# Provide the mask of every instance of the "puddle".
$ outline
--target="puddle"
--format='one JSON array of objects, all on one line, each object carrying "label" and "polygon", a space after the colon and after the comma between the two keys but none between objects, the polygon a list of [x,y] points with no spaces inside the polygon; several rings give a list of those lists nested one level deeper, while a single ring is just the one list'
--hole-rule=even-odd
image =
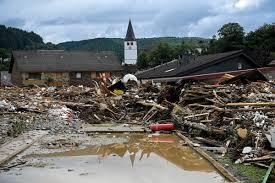
[{"label": "puddle", "polygon": [[[47,162],[46,167],[23,167],[22,169],[16,168],[10,171],[1,173],[0,182],[11,183],[27,183],[31,182],[48,183],[88,183],[92,182],[99,183],[115,182],[126,183],[145,183],[190,182],[203,183],[207,182],[211,183],[216,182],[227,182],[208,162],[197,154],[190,148],[186,146],[182,146],[179,138],[173,135],[164,135],[148,137],[147,135],[139,134],[133,134],[129,135],[116,135],[116,137],[120,137],[127,138],[128,142],[117,144],[117,143],[87,147],[82,149],[50,154],[40,154],[33,157]],[[103,138],[114,138],[114,134]]]}]

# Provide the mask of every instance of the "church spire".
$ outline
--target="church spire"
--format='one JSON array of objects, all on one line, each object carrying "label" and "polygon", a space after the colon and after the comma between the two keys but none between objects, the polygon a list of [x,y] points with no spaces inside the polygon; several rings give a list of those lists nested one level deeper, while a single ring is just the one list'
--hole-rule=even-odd
[{"label": "church spire", "polygon": [[131,20],[129,20],[129,22],[126,36],[125,40],[128,41],[135,41],[135,36],[132,25]]}]

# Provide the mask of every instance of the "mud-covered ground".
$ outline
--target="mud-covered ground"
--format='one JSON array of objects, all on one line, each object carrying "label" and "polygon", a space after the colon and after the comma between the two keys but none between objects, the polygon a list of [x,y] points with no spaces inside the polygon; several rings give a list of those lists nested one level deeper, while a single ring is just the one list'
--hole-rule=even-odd
[{"label": "mud-covered ground", "polygon": [[[84,134],[48,135],[37,142],[6,165],[0,169],[1,176],[0,180],[9,183],[23,183],[31,181],[62,183],[71,183],[77,181],[83,183],[87,183],[92,180],[96,182],[131,182],[135,183],[142,182],[154,182],[163,183],[168,181],[177,182],[184,180],[192,182],[214,182],[219,183],[228,182],[211,165],[211,164],[185,144],[181,139],[174,135],[164,134],[133,134],[125,133],[123,134],[92,134],[88,135]],[[155,176],[158,172],[159,176]]]}]

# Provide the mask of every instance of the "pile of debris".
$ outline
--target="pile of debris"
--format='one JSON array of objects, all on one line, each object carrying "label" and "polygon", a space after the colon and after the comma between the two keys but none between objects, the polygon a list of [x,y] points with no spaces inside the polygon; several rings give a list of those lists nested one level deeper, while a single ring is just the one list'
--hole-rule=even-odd
[{"label": "pile of debris", "polygon": [[19,134],[20,128],[33,129],[47,129],[52,131],[52,133],[70,133],[78,128],[78,124],[83,122],[92,124],[105,123],[137,124],[147,126],[154,123],[173,123],[186,135],[203,144],[209,145],[206,149],[222,153],[224,155],[228,152],[237,163],[258,161],[265,160],[271,161],[274,156],[270,148],[275,148],[275,85],[271,82],[248,82],[248,84],[227,84],[221,85],[189,84],[179,84],[175,86],[165,85],[140,84],[136,82],[122,82],[122,80],[118,80],[108,87],[103,84],[95,83],[95,87],[74,86],[63,88],[46,87],[22,88],[4,88],[0,89],[0,117],[2,122],[0,126],[0,135],[7,134]]},{"label": "pile of debris", "polygon": [[25,131],[32,130],[50,130],[51,133],[72,133],[75,129],[76,123],[81,122],[77,117],[74,111],[68,108],[64,105],[59,104],[50,102],[53,99],[42,96],[50,91],[46,88],[26,88],[9,87],[5,88],[0,88],[0,119],[1,123],[0,128],[0,144],[4,143],[10,137],[16,137]]},{"label": "pile of debris", "polygon": [[235,163],[243,163],[264,161],[265,162],[271,162],[275,155],[270,148],[275,148],[275,87],[274,83],[264,82],[253,82],[246,85],[237,85],[233,84],[223,85],[193,85],[183,88],[178,104],[174,104],[175,106],[172,116],[177,124],[185,134],[189,136],[199,143],[206,145],[205,149],[221,153],[224,156],[228,151]]}]

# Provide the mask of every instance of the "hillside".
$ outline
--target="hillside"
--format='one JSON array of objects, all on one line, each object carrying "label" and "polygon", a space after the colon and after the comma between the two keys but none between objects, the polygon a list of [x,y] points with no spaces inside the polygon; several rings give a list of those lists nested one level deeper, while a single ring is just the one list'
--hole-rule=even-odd
[{"label": "hillside", "polygon": [[43,38],[39,35],[33,32],[28,32],[17,28],[7,27],[3,25],[0,25],[0,48],[9,50],[38,49],[57,49],[56,45],[55,45],[51,43],[46,43],[46,45],[43,41]]},{"label": "hillside", "polygon": [[[104,51],[111,51],[116,52],[120,59],[124,58],[123,57],[123,43],[124,39],[118,38],[95,38],[97,39],[93,39],[78,41],[74,41],[61,43],[57,45],[59,49],[76,50],[89,50],[97,52]],[[206,39],[194,37],[186,37],[182,38],[172,37],[161,37],[159,38],[146,38],[138,39],[138,44],[139,50],[148,50],[155,47],[161,42],[167,43],[172,46],[174,46],[180,44],[184,41],[186,43],[194,46],[198,45],[200,41],[204,42],[204,43],[209,41]]]},{"label": "hillside", "polygon": [[[121,60],[123,59],[123,49],[124,51],[123,45],[124,39],[118,38],[100,38],[78,41],[65,42],[55,45],[51,43],[44,43],[43,38],[39,35],[33,32],[28,32],[17,28],[7,27],[3,25],[0,25],[0,48],[3,48],[7,50],[40,49],[54,49],[77,50],[90,50],[95,52],[108,51],[113,51],[118,55]],[[202,41],[204,44],[208,44],[208,40],[206,39],[194,37],[186,37],[182,38],[174,37],[160,37],[158,38],[146,38],[138,39],[138,47],[139,51],[145,50],[149,50],[157,46],[160,42],[167,43],[172,46],[180,45],[183,42],[195,46],[199,45]]]},{"label": "hillside", "polygon": [[33,32],[29,32],[25,31],[15,28],[7,27],[3,25],[0,25],[0,48],[11,49],[21,49],[34,48],[39,45],[44,44],[43,41],[42,37],[37,34],[36,34]]}]

